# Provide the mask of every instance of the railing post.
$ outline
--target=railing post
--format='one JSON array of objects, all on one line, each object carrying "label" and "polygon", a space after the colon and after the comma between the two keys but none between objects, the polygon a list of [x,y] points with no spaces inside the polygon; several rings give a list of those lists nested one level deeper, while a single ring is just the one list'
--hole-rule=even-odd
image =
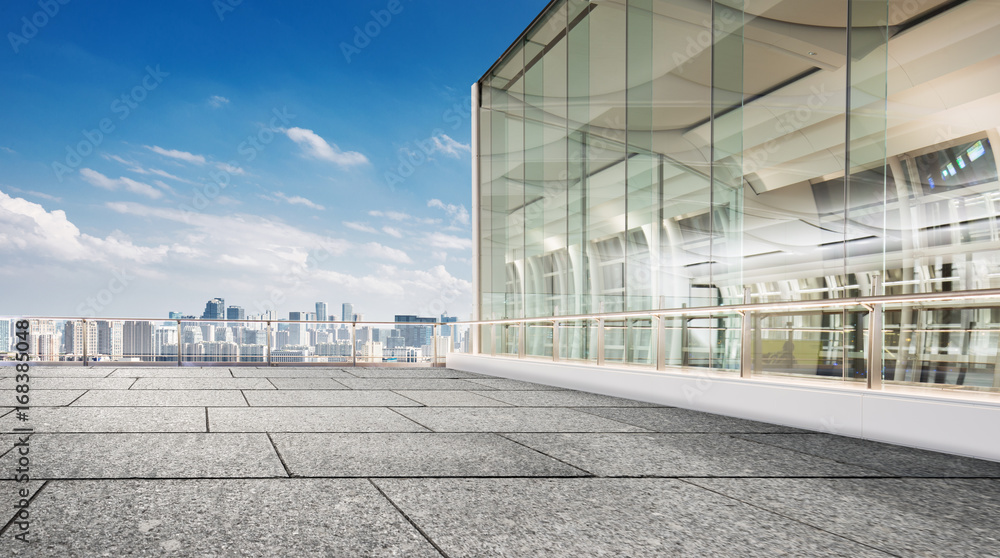
[{"label": "railing post", "polygon": [[182,366],[182,344],[183,339],[182,322],[178,318],[177,323],[177,364],[179,367]]},{"label": "railing post", "polygon": [[490,347],[490,353],[491,357],[496,357],[496,325],[498,325],[494,323],[490,325],[490,339],[489,343]]},{"label": "railing post", "polygon": [[356,367],[357,365],[356,335],[356,322],[351,322],[351,348],[352,362],[352,366]]},{"label": "railing post", "polygon": [[596,361],[598,366],[603,366],[605,358],[605,335],[604,318],[597,318],[597,357]]},{"label": "railing post", "polygon": [[432,367],[437,365],[439,356],[438,355],[438,351],[437,324],[432,324],[432,343],[433,347],[432,351],[433,355]]},{"label": "railing post", "polygon": [[661,371],[665,371],[666,349],[666,329],[665,324],[666,320],[666,316],[655,316],[656,324],[655,328],[656,342],[656,370]]},{"label": "railing post", "polygon": [[[868,307],[869,321],[868,325],[867,388],[877,390],[882,388],[882,350],[883,344],[882,317],[882,304],[876,303]],[[872,284],[871,296],[879,296],[881,292],[881,276],[874,276]]]},{"label": "railing post", "polygon": [[518,322],[518,358],[525,358],[526,354],[526,338],[527,326],[525,321]]},{"label": "railing post", "polygon": [[552,328],[552,360],[557,363],[560,359],[559,327],[559,320],[554,320]]},{"label": "railing post", "polygon": [[86,318],[82,320],[82,353],[83,365],[84,367],[88,366],[88,335],[89,333]]},{"label": "railing post", "polygon": [[272,331],[271,322],[269,319],[266,324],[266,362],[268,367],[272,366]]},{"label": "railing post", "polygon": [[[751,378],[753,369],[751,357],[753,353],[752,348],[752,320],[755,313],[752,311],[744,310],[739,312],[741,316],[740,374],[741,378]],[[750,288],[744,288],[743,304],[750,304]]]}]

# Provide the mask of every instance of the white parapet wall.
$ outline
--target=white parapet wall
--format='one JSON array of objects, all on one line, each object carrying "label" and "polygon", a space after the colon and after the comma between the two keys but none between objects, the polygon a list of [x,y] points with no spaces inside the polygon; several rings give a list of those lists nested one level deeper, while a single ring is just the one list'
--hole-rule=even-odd
[{"label": "white parapet wall", "polygon": [[454,369],[626,398],[799,428],[996,461],[1000,461],[1000,394],[972,393],[949,393],[942,389],[886,387],[882,390],[869,390],[861,383],[831,380],[770,377],[740,378],[734,375],[691,369],[680,371],[657,371],[643,368],[600,366],[584,363],[557,362],[451,353],[447,356],[447,366]]}]

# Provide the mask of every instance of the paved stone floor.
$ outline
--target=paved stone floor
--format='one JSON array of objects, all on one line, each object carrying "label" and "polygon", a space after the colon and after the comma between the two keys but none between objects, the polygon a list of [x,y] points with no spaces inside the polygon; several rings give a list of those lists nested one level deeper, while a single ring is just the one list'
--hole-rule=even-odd
[{"label": "paved stone floor", "polygon": [[[29,424],[30,484],[0,480],[1,556],[398,556],[402,557],[667,556],[1000,556],[1000,463],[985,462],[446,369],[304,368],[37,368],[32,368],[29,422],[16,420],[13,369],[0,367],[0,424],[4,433]],[[13,538],[23,530],[12,518],[20,489],[30,494],[28,544]],[[17,467],[16,435],[3,434],[2,479],[12,479]]]}]

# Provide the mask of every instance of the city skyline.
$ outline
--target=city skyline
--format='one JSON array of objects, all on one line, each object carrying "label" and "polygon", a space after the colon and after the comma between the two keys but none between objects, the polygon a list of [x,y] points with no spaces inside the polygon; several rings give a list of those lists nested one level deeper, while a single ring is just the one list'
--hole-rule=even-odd
[{"label": "city skyline", "polygon": [[[0,246],[11,274],[0,300],[0,313],[94,317],[143,317],[186,305],[210,285],[239,300],[247,312],[306,310],[332,292],[363,305],[372,317],[397,313],[467,315],[471,304],[470,89],[485,65],[546,3],[538,0],[508,2],[502,14],[489,11],[490,29],[477,31],[462,22],[484,17],[488,6],[457,2],[429,9],[407,2],[376,1],[329,5],[276,6],[244,3],[220,12],[209,3],[63,4],[40,28],[24,29],[39,8],[36,2],[16,2],[0,15],[0,27],[16,37],[0,52],[0,77],[17,86],[0,90],[5,126],[0,135],[0,237],[17,240]],[[444,49],[456,42],[472,45],[431,63],[424,50]]]}]

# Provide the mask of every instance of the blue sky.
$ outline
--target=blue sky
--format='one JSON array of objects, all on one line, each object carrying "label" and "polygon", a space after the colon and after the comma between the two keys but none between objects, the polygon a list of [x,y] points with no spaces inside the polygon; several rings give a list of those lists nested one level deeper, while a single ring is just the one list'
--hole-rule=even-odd
[{"label": "blue sky", "polygon": [[311,310],[314,302],[351,303],[369,319],[391,319],[393,313],[450,314],[467,318],[471,307],[470,146],[469,89],[545,5],[546,0],[510,0],[503,2],[386,0],[356,1],[173,0],[130,2],[86,0],[5,0],[0,21],[6,40],[0,51],[0,227],[0,314],[119,317],[162,316],[172,310],[200,315],[208,298],[220,297],[253,313],[272,308],[285,318],[288,311]]}]

